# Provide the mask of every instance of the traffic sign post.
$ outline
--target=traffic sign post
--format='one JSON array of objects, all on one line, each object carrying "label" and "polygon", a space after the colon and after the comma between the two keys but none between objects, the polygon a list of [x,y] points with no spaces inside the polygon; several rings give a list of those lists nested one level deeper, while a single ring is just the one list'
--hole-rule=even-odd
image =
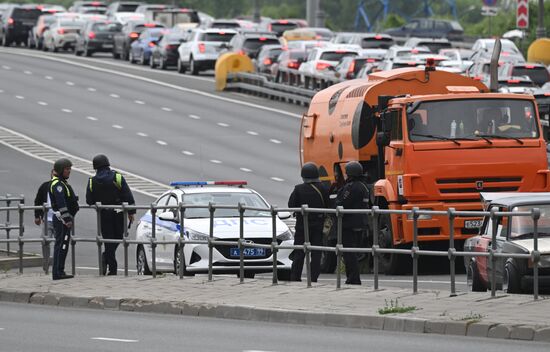
[{"label": "traffic sign post", "polygon": [[529,25],[529,9],[528,0],[517,0],[516,22],[516,27],[519,29],[528,29]]}]

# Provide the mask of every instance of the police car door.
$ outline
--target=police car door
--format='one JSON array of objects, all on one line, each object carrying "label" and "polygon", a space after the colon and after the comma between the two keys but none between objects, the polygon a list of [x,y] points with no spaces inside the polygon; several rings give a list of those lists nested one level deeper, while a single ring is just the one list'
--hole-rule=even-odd
[{"label": "police car door", "polygon": [[[160,241],[176,241],[179,236],[179,222],[178,201],[175,195],[171,194],[168,199],[166,205],[175,207],[168,209],[158,210],[158,214],[166,212],[170,212],[174,215],[173,220],[165,220],[157,219],[158,223],[158,232],[157,239]],[[174,259],[174,252],[175,244],[160,244],[157,248],[158,261],[162,263],[161,265],[170,265]]]}]

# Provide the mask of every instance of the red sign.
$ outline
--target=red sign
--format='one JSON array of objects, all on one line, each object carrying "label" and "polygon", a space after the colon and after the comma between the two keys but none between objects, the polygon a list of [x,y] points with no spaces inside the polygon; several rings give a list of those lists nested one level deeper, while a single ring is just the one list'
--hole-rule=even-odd
[{"label": "red sign", "polygon": [[518,0],[517,3],[516,25],[517,28],[522,29],[527,29],[529,26],[529,13],[528,0]]}]

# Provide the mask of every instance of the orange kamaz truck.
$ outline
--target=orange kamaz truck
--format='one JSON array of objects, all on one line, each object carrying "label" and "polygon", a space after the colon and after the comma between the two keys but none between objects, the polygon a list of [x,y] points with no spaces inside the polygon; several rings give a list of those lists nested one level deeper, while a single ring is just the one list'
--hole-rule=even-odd
[{"label": "orange kamaz truck", "polygon": [[[360,161],[371,180],[376,204],[382,208],[397,210],[410,210],[414,207],[426,210],[446,211],[450,208],[473,211],[482,209],[479,192],[548,192],[550,185],[547,157],[535,100],[528,95],[491,93],[485,85],[472,79],[428,66],[424,68],[405,68],[371,74],[368,79],[347,81],[322,90],[313,97],[308,112],[302,118],[300,145],[302,163],[311,161],[318,164],[324,181],[331,182],[342,173],[346,162],[353,160]],[[377,228],[370,232],[370,237],[378,236],[380,247],[410,248],[413,240],[413,219],[405,215],[380,215]],[[447,217],[421,215],[418,220],[418,241],[421,249],[448,248],[450,228]],[[462,241],[478,232],[480,219],[457,217],[454,223],[454,232],[458,248]],[[380,263],[386,273],[392,274],[408,271],[407,255],[383,255]]]}]

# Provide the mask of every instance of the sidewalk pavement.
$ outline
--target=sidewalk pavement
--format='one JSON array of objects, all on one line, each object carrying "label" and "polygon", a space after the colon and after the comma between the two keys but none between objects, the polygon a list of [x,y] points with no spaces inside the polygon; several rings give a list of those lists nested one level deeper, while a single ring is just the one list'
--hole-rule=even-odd
[{"label": "sidewalk pavement", "polygon": [[[0,270],[6,271],[12,269],[18,268],[20,260],[18,252],[12,251],[8,255],[7,251],[2,249],[0,252]],[[28,253],[24,252],[23,259],[23,267],[40,267],[43,265],[42,260],[42,256],[36,254]]]},{"label": "sidewalk pavement", "polygon": [[[181,280],[176,275],[166,275],[155,278],[140,276],[108,276],[80,275],[72,279],[55,281],[43,274],[22,274],[6,273],[0,275],[0,301],[87,308],[187,315],[260,321],[411,332],[541,341],[550,342],[550,297],[546,296],[535,301],[532,295],[509,295],[499,291],[496,298],[491,298],[489,293],[460,293],[455,297],[449,297],[450,291],[421,290],[415,295],[408,289],[383,287],[375,292],[371,282],[364,281],[362,286],[344,286],[336,290],[335,284],[313,283],[313,288],[307,288],[305,282],[282,282],[275,286],[267,279],[247,279],[242,285],[237,277],[216,275],[211,283],[206,276],[186,277]],[[392,305],[416,307],[411,312],[380,315],[378,310]]]}]

